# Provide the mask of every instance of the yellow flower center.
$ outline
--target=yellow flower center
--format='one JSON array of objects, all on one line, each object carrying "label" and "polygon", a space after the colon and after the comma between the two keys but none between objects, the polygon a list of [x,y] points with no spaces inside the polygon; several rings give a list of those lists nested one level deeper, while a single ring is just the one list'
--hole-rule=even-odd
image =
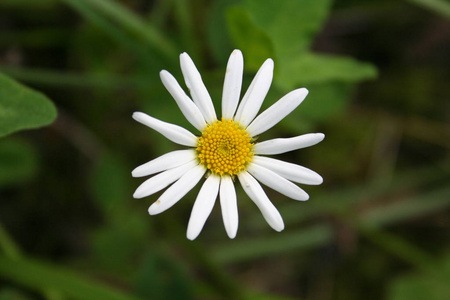
[{"label": "yellow flower center", "polygon": [[239,124],[231,120],[227,120],[223,119],[213,123],[205,128],[198,140],[197,148],[196,149],[200,163],[206,167],[214,174],[222,176],[227,174],[232,176],[237,174],[246,169],[247,164],[251,161],[253,156],[251,138],[245,129],[240,128]]}]

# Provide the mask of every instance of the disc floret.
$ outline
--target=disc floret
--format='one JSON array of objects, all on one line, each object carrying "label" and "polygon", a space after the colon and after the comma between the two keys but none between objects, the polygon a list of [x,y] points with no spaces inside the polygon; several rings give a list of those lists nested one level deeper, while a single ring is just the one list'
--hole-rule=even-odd
[{"label": "disc floret", "polygon": [[203,130],[202,135],[198,138],[198,142],[196,150],[199,161],[202,164],[214,174],[222,176],[227,175],[233,176],[238,174],[246,169],[248,163],[252,161],[253,154],[252,147],[251,138],[246,130],[241,127],[237,121],[222,119],[209,125]]}]

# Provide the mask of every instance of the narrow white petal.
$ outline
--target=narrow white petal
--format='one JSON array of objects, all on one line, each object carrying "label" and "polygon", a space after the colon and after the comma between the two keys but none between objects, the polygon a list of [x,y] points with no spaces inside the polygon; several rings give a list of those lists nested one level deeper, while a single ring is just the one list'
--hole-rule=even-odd
[{"label": "narrow white petal", "polygon": [[148,179],[139,186],[133,195],[133,197],[137,199],[149,196],[163,189],[180,178],[187,172],[199,164],[194,160],[174,168],[167,170]]},{"label": "narrow white petal", "polygon": [[277,231],[282,231],[284,228],[284,223],[282,218],[280,214],[276,208],[269,199],[257,181],[248,173],[245,170],[238,175],[239,180],[244,190],[247,194],[254,202],[262,212],[263,216],[270,226]]},{"label": "narrow white petal", "polygon": [[258,71],[243,98],[239,106],[236,114],[234,119],[240,123],[241,125],[246,126],[254,119],[258,112],[270,87],[272,81],[273,75],[274,64],[272,59],[267,59]]},{"label": "narrow white petal", "polygon": [[146,114],[141,112],[134,112],[132,117],[137,121],[157,131],[168,139],[178,144],[194,147],[197,145],[197,137],[187,130],[177,125],[161,121]]},{"label": "narrow white petal", "polygon": [[227,66],[224,83],[222,98],[222,116],[226,119],[232,119],[236,110],[239,101],[241,90],[243,74],[243,58],[242,54],[240,50],[234,50],[230,56]]},{"label": "narrow white petal", "polygon": [[253,158],[253,163],[259,165],[268,169],[289,180],[299,183],[313,185],[317,185],[322,184],[323,180],[321,176],[315,172],[309,169],[299,165],[290,163],[275,159],[266,157],[258,156],[255,155]]},{"label": "narrow white petal", "polygon": [[148,210],[150,215],[158,214],[166,210],[171,207],[175,204],[184,196],[199,182],[206,170],[202,165],[198,165],[187,172],[177,181],[171,186],[160,196],[158,200],[151,205]]},{"label": "narrow white petal", "polygon": [[181,68],[185,81],[186,85],[190,91],[193,100],[200,110],[201,111],[206,122],[211,124],[213,122],[217,120],[216,114],[214,108],[211,98],[204,84],[200,74],[196,67],[194,63],[187,53],[182,53],[180,56],[180,62]]},{"label": "narrow white petal", "polygon": [[178,150],[167,153],[148,162],[135,168],[132,172],[132,177],[141,177],[146,176],[160,172],[169,169],[179,166],[188,162],[196,159],[196,155],[194,149],[188,149],[184,150]]},{"label": "narrow white petal", "polygon": [[263,112],[257,117],[253,121],[247,128],[247,130],[252,137],[260,134],[271,128],[294,110],[305,98],[308,93],[308,89],[302,88],[290,92],[283,97]]},{"label": "narrow white petal", "polygon": [[253,150],[255,154],[263,154],[268,155],[279,154],[295,150],[312,146],[319,143],[324,139],[325,135],[322,133],[312,133],[310,134],[306,134],[295,137],[289,138],[279,138],[265,141],[257,143],[253,146]]},{"label": "narrow white petal", "polygon": [[160,77],[164,85],[176,102],[183,114],[190,123],[197,129],[201,131],[206,127],[206,123],[200,110],[185,93],[176,80],[170,73],[163,69],[160,73]]},{"label": "narrow white petal", "polygon": [[215,175],[210,175],[203,185],[197,197],[192,210],[188,225],[187,232],[187,239],[194,240],[199,235],[204,225],[212,210],[216,200],[218,194],[220,181],[220,177]]},{"label": "narrow white petal", "polygon": [[224,176],[221,178],[220,189],[220,201],[223,219],[225,228],[228,235],[231,239],[235,238],[237,233],[238,225],[238,216],[237,199],[233,181],[230,176]]},{"label": "narrow white petal", "polygon": [[286,196],[295,200],[305,201],[309,199],[309,195],[302,189],[293,183],[284,178],[272,171],[256,164],[251,164],[248,168],[248,172],[252,174],[256,179],[265,185],[277,191]]}]

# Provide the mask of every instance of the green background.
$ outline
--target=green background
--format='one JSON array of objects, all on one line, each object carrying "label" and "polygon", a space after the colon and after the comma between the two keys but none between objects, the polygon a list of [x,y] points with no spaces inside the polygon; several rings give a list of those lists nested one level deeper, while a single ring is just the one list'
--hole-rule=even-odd
[{"label": "green background", "polygon": [[[442,300],[450,298],[450,212],[450,122],[450,1],[440,0],[381,1],[327,0],[191,0],[0,0],[0,300],[13,299],[109,299],[247,299]],[[286,228],[281,234],[271,230],[255,206],[238,186],[239,230],[235,240],[228,240],[217,203],[199,238],[193,242],[186,239],[186,227],[198,186],[169,211],[157,216],[148,216],[147,208],[160,194],[137,200],[131,196],[143,179],[130,177],[132,168],[179,147],[131,119],[133,111],[143,111],[162,120],[180,125],[198,134],[182,115],[159,79],[159,70],[166,69],[182,82],[178,54],[188,52],[198,67],[218,111],[226,63],[232,49],[241,49],[245,60],[244,91],[264,60],[273,57],[275,64],[274,80],[263,109],[291,90],[305,86],[310,92],[304,103],[277,126],[262,135],[260,140],[294,136],[311,132],[323,132],[327,136],[320,145],[278,156],[315,170],[325,178],[322,186],[304,186],[311,197],[307,203],[295,202],[267,188],[266,192],[284,218]]]}]

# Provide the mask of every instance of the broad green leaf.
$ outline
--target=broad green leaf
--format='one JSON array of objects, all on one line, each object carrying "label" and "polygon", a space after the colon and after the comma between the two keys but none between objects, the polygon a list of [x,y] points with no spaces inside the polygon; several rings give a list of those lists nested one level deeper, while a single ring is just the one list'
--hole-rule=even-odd
[{"label": "broad green leaf", "polygon": [[[328,96],[325,101],[331,103],[325,107],[321,97],[321,110],[330,111],[321,115],[317,114],[313,117],[326,118],[344,107],[343,89],[348,90],[348,86],[335,89],[335,82],[354,82],[374,78],[376,74],[376,70],[372,65],[359,62],[350,58],[336,56],[316,54],[309,52],[310,47],[314,37],[320,29],[326,18],[331,7],[331,0],[298,0],[272,1],[244,0],[242,7],[228,11],[230,15],[229,21],[231,34],[238,46],[251,50],[250,55],[246,53],[246,68],[248,64],[248,59],[256,59],[258,67],[265,58],[270,57],[274,58],[276,64],[274,80],[276,84],[281,90],[286,91],[303,86],[314,88],[311,84],[317,85],[324,82],[328,82],[326,86],[319,88],[326,91],[308,98],[322,96]],[[255,71],[255,65],[250,69]],[[233,33],[233,26],[237,28]],[[320,111],[314,108],[315,112]],[[267,49],[263,53],[262,49]],[[333,94],[332,89],[337,94]]]},{"label": "broad green leaf", "polygon": [[128,295],[116,289],[107,286],[92,278],[85,278],[81,275],[68,269],[63,268],[37,260],[29,259],[12,259],[0,254],[0,277],[38,291],[44,292],[50,288],[54,288],[55,290],[59,291],[69,299],[84,300],[138,300],[134,296]]},{"label": "broad green leaf", "polygon": [[36,152],[32,145],[23,140],[9,138],[0,140],[0,186],[10,185],[26,181],[32,178],[36,173],[38,165]]},{"label": "broad green leaf", "polygon": [[[294,119],[297,117],[301,119],[305,118],[310,120],[321,121],[345,111],[349,103],[351,93],[353,88],[353,84],[338,82],[334,81],[320,84],[309,84],[305,85],[309,91],[307,98],[303,101],[299,108],[293,111],[289,117],[290,119]],[[304,85],[300,85],[297,87],[301,87]]]},{"label": "broad green leaf", "polygon": [[281,57],[292,57],[308,50],[314,37],[320,29],[327,16],[331,6],[331,0],[286,0],[282,1],[260,0],[245,0],[243,6],[249,14],[252,21],[267,34],[272,42],[276,57],[272,57],[277,60]]},{"label": "broad green leaf", "polygon": [[[235,43],[244,53],[246,70],[256,71],[266,58],[271,57],[275,59],[275,70],[274,83],[280,90],[284,92],[301,87],[306,87],[311,91],[307,99],[300,109],[296,110],[292,115],[302,117],[306,116],[310,119],[323,120],[341,112],[346,109],[352,90],[352,83],[376,77],[376,69],[370,64],[362,63],[350,58],[310,53],[309,50],[314,36],[320,29],[330,9],[330,0],[306,0],[268,1],[244,0],[242,6],[235,6],[228,10],[228,23],[230,33]],[[295,123],[289,122],[288,126]]]},{"label": "broad green leaf", "polygon": [[244,53],[245,61],[245,67],[246,71],[256,71],[267,58],[273,57],[273,53],[269,36],[262,30],[256,27],[250,19],[249,15],[246,10],[238,6],[233,6],[227,12],[227,21],[230,34],[237,47]]},{"label": "broad green leaf", "polygon": [[51,123],[55,120],[57,113],[56,109],[52,102],[44,95],[27,87],[0,73],[0,137],[4,136],[19,130],[42,127]]},{"label": "broad green leaf", "polygon": [[310,53],[306,53],[291,59],[285,59],[281,58],[279,62],[280,72],[275,78],[277,85],[284,89],[289,90],[298,87],[299,84],[304,85],[318,83],[326,81],[355,82],[367,79],[372,79],[376,77],[377,73],[376,68],[370,64],[359,62],[351,58],[335,56]]}]

